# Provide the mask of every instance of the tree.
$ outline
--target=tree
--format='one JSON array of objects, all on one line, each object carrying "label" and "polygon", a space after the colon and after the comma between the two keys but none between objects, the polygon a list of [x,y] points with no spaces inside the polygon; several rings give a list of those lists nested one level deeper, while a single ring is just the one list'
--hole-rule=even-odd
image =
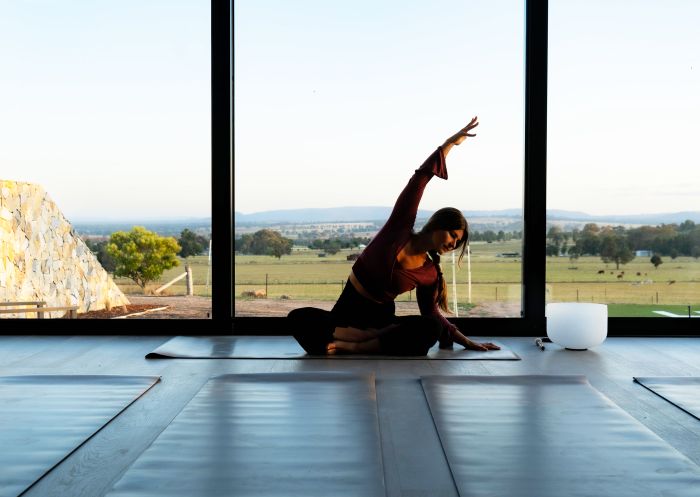
[{"label": "tree", "polygon": [[606,263],[614,262],[616,264],[616,268],[619,269],[620,264],[625,264],[634,259],[635,255],[630,248],[625,238],[611,232],[611,233],[604,236],[600,246],[600,253],[602,260]]},{"label": "tree", "polygon": [[495,232],[491,230],[486,230],[483,234],[483,240],[487,242],[487,243],[491,243],[496,240],[497,236]]},{"label": "tree", "polygon": [[700,247],[698,246],[694,246],[691,251],[691,256],[696,259],[700,258]]},{"label": "tree", "polygon": [[568,247],[568,253],[571,264],[573,264],[580,256],[581,255],[579,249],[576,245],[573,245]]},{"label": "tree", "polygon": [[179,265],[177,254],[181,248],[173,237],[162,237],[140,226],[134,226],[130,232],[119,231],[111,234],[109,242],[106,248],[107,252],[115,261],[115,275],[130,278],[145,291],[146,284],[160,278],[165,270],[170,269]]},{"label": "tree", "polygon": [[581,255],[587,254],[590,255],[596,255],[600,254],[601,240],[599,236],[600,228],[594,223],[590,223],[585,225],[582,231],[577,235],[576,244]]},{"label": "tree", "polygon": [[243,236],[235,242],[235,250],[243,254],[266,255],[274,256],[280,258],[286,254],[291,254],[291,250],[293,245],[293,240],[284,237],[277,231],[269,229],[263,229],[256,232],[252,235],[247,234]]},{"label": "tree", "polygon": [[546,246],[546,256],[552,257],[557,256],[558,256],[560,251],[560,247],[556,244],[548,243]]},{"label": "tree", "polygon": [[85,242],[87,246],[96,257],[98,261],[105,270],[110,273],[114,273],[115,267],[115,263],[114,259],[107,251],[108,240],[94,241],[86,238]]},{"label": "tree", "polygon": [[680,224],[679,229],[679,231],[683,232],[688,231],[692,231],[696,228],[696,224],[691,220],[685,220],[684,222]]},{"label": "tree", "polygon": [[181,233],[178,242],[181,248],[181,249],[178,255],[184,258],[200,254],[205,250],[208,245],[208,241],[204,236],[198,235],[192,231],[186,228]]},{"label": "tree", "polygon": [[235,251],[243,254],[247,254],[251,253],[251,249],[253,236],[250,234],[243,234],[240,238],[236,239],[234,243],[234,249]]},{"label": "tree", "polygon": [[658,254],[654,254],[651,258],[650,261],[654,266],[657,269],[659,265],[661,265],[663,262],[661,258]]}]

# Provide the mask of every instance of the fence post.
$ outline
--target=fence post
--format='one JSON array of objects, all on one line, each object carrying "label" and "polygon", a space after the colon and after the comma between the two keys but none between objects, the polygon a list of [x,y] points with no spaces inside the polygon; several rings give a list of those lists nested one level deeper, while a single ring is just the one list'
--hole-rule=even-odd
[{"label": "fence post", "polygon": [[[37,319],[44,319],[44,312],[38,312],[37,315]],[[39,302],[38,307],[38,308],[42,308],[47,306],[46,303],[47,302]]]},{"label": "fence post", "polygon": [[186,272],[186,295],[189,296],[193,296],[194,294],[194,287],[192,269],[191,267],[188,263],[185,268]]}]

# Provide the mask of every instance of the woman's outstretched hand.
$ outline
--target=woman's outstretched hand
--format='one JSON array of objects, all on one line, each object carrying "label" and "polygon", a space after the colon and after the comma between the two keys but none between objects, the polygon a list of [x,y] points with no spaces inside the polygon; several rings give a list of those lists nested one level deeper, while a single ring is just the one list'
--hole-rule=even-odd
[{"label": "woman's outstretched hand", "polygon": [[442,146],[444,155],[447,155],[452,146],[461,144],[467,137],[474,137],[477,135],[474,133],[470,133],[471,130],[478,126],[478,117],[474,116],[471,120],[466,126],[456,133],[447,139]]},{"label": "woman's outstretched hand", "polygon": [[490,342],[477,342],[470,339],[465,336],[457,329],[454,329],[449,332],[453,341],[461,345],[467,349],[481,351],[500,350],[500,347]]}]

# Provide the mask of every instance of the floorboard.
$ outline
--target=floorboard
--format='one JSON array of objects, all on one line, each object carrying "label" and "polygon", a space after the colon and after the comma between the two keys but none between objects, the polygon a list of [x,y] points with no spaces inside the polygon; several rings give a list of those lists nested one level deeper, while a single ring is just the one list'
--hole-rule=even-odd
[{"label": "floorboard", "polygon": [[424,415],[425,401],[410,385],[423,375],[584,375],[594,387],[696,464],[700,465],[700,422],[634,382],[633,376],[700,376],[700,338],[609,338],[601,345],[584,352],[567,351],[548,343],[544,352],[535,346],[533,338],[497,338],[523,359],[519,361],[482,361],[308,360],[188,359],[146,360],[144,355],[167,340],[170,336],[55,336],[1,336],[0,341],[0,375],[41,374],[107,374],[160,376],[162,381],[28,491],[27,497],[64,495],[97,497],[105,495],[128,468],[161,433],[211,376],[234,373],[300,372],[342,371],[375,374],[377,379],[379,416],[388,496],[424,497],[428,495],[451,497],[457,495],[449,480],[439,473],[440,462],[430,471],[419,472],[422,465],[444,460],[434,428]]}]

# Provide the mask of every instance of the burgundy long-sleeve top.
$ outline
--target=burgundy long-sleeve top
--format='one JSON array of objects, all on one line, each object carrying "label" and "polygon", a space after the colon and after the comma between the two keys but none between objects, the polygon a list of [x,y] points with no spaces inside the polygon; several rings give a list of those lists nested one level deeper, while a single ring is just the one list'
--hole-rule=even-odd
[{"label": "burgundy long-sleeve top", "polygon": [[360,255],[353,266],[352,271],[366,291],[378,301],[383,303],[392,301],[399,295],[415,288],[421,315],[435,316],[441,322],[444,332],[456,327],[441,314],[436,301],[438,291],[437,284],[438,277],[436,265],[428,257],[422,267],[411,269],[404,269],[397,261],[398,254],[409,240],[413,231],[419,203],[427,184],[434,175],[446,180],[447,174],[445,159],[442,147],[438,147],[415,172],[399,196],[388,220]]}]

